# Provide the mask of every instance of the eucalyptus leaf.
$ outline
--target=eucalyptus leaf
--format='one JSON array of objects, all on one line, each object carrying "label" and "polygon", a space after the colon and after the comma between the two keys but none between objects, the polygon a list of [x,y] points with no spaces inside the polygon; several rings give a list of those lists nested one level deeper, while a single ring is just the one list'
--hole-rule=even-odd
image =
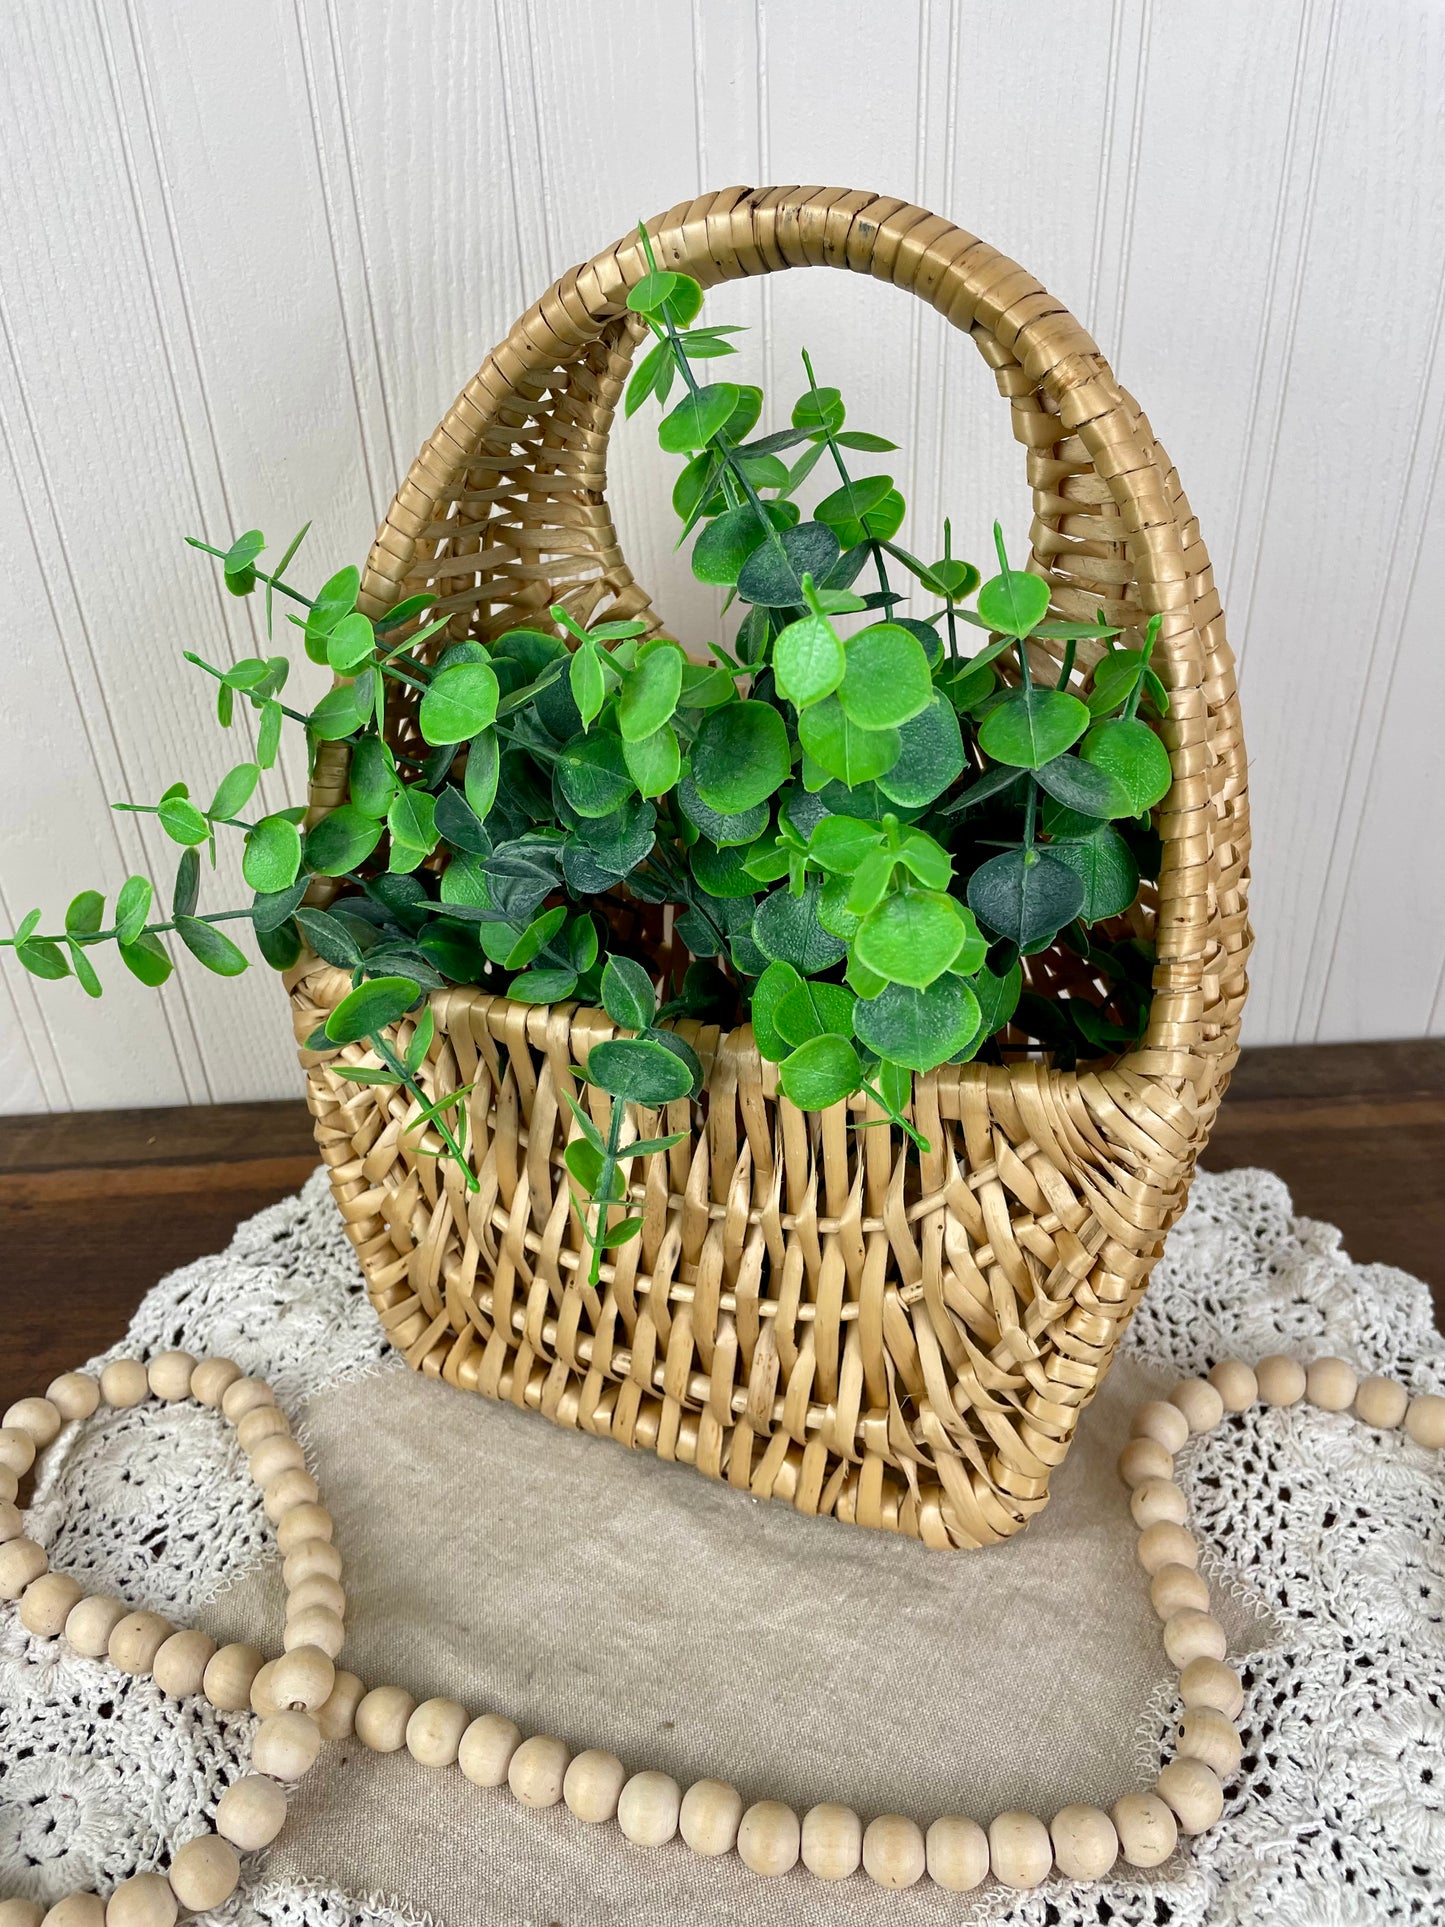
[{"label": "eucalyptus leaf", "polygon": [[1010,850],[982,864],[968,880],[968,903],[982,924],[1024,949],[1052,936],[1079,915],[1084,903],[1084,887],[1078,876],[1050,849]]},{"label": "eucalyptus leaf", "polygon": [[853,943],[854,954],[869,969],[888,981],[923,989],[947,971],[974,932],[973,919],[952,896],[936,891],[908,889],[887,897],[863,917]]},{"label": "eucalyptus leaf", "polygon": [[653,798],[668,794],[675,786],[681,769],[681,754],[677,736],[671,722],[664,722],[647,736],[623,742],[624,759],[628,772],[642,797]]},{"label": "eucalyptus leaf", "polygon": [[832,695],[806,709],[799,718],[799,736],[804,748],[823,771],[852,788],[882,777],[898,763],[903,748],[898,728],[871,728],[858,724],[846,713],[837,695]]},{"label": "eucalyptus leaf", "polygon": [[787,728],[779,712],[763,702],[748,700],[707,712],[694,743],[691,757],[693,783],[701,803],[722,815],[737,815],[765,802],[788,778],[791,760]]},{"label": "eucalyptus leaf", "polygon": [[253,890],[269,894],[286,890],[296,879],[302,856],[301,834],[294,822],[278,813],[261,819],[247,835],[242,862],[242,876]]},{"label": "eucalyptus leaf", "polygon": [[1089,725],[1089,711],[1080,700],[1062,691],[1033,685],[1011,689],[980,723],[978,734],[979,746],[996,762],[1017,768],[1036,770],[1062,756],[1082,736]]},{"label": "eucalyptus leaf", "polygon": [[618,726],[625,742],[637,742],[653,734],[669,721],[676,709],[681,691],[685,659],[680,648],[672,642],[663,642],[648,650],[624,676],[618,707]]},{"label": "eucalyptus leaf", "polygon": [[768,608],[802,606],[805,601],[803,577],[808,574],[816,584],[824,582],[842,552],[836,533],[818,521],[808,521],[781,532],[757,548],[744,563],[737,579],[738,594],[744,601]]},{"label": "eucalyptus leaf", "polygon": [[616,1098],[654,1108],[689,1096],[694,1088],[692,1071],[678,1056],[654,1039],[613,1039],[592,1046],[585,1069],[588,1080]]},{"label": "eucalyptus leaf", "polygon": [[239,975],[248,968],[248,960],[236,945],[212,924],[191,916],[178,916],[173,920],[176,933],[198,961],[215,974],[228,977]]},{"label": "eucalyptus leaf", "polygon": [[689,394],[661,423],[658,430],[658,441],[663,450],[670,453],[687,453],[704,448],[732,417],[741,397],[740,387],[729,383],[718,383],[700,388],[696,394]]},{"label": "eucalyptus leaf", "polygon": [[890,801],[906,808],[921,808],[938,800],[959,778],[966,762],[963,741],[956,711],[944,697],[934,693],[927,707],[899,727],[900,752],[897,761],[875,779],[880,790]]},{"label": "eucalyptus leaf", "polygon": [[631,957],[615,953],[608,957],[602,974],[601,991],[604,1008],[615,1024],[638,1031],[644,1030],[651,1024],[656,1013],[656,994],[651,975]]},{"label": "eucalyptus leaf", "polygon": [[923,989],[892,982],[876,998],[859,1001],[854,1020],[860,1041],[883,1058],[916,1072],[926,1072],[950,1060],[970,1044],[981,1028],[981,1007],[971,988],[958,976],[945,974]]},{"label": "eucalyptus leaf", "polygon": [[373,852],[385,828],[382,823],[364,814],[352,804],[345,804],[327,813],[305,834],[303,847],[305,864],[317,875],[338,876],[353,871]]},{"label": "eucalyptus leaf", "polygon": [[1120,719],[1093,724],[1079,751],[1084,761],[1105,772],[1119,784],[1134,813],[1141,813],[1163,799],[1173,780],[1168,755],[1162,742],[1146,724],[1136,719]]},{"label": "eucalyptus leaf", "polygon": [[827,618],[810,614],[786,626],[773,641],[773,665],[779,691],[800,710],[832,694],[843,680],[848,661],[843,643]]},{"label": "eucalyptus leaf", "polygon": [[860,1086],[862,1073],[858,1055],[852,1044],[842,1035],[824,1035],[812,1039],[790,1054],[780,1066],[779,1080],[784,1095],[800,1109],[808,1111],[823,1110],[843,1101]]},{"label": "eucalyptus leaf", "polygon": [[789,962],[804,975],[814,975],[841,961],[847,953],[847,945],[824,928],[818,918],[819,882],[811,878],[802,896],[796,898],[788,888],[777,889],[759,904],[752,918],[752,936],[760,951],[771,960]]},{"label": "eucalyptus leaf", "polygon": [[1077,876],[1083,887],[1083,902],[1078,913],[1088,924],[1119,915],[1133,903],[1139,889],[1139,872],[1126,841],[1114,828],[1103,824],[1091,835],[1082,839],[1050,843],[1048,852],[1055,860],[1063,863]]},{"label": "eucalyptus leaf", "polygon": [[927,656],[917,638],[899,624],[882,622],[850,636],[846,646],[846,670],[837,697],[850,722],[860,727],[875,730],[897,727],[926,710],[934,694]]},{"label": "eucalyptus leaf", "polygon": [[461,744],[488,727],[495,719],[500,692],[496,674],[489,663],[472,662],[445,669],[435,677],[420,702],[419,724],[424,741],[434,745]]}]

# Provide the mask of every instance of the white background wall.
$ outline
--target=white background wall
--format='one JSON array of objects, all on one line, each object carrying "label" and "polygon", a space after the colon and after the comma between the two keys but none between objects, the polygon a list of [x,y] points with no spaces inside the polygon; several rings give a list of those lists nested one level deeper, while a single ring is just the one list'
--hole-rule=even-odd
[{"label": "white background wall", "polygon": [[[1257,964],[1246,1036],[1256,1043],[1445,1033],[1445,900],[1438,834],[1425,798],[1445,709],[1445,505],[1437,488],[1445,423],[1445,9],[1438,0],[1038,0],[975,7],[925,0],[69,0],[0,0],[0,689],[0,916],[7,930],[36,902],[53,929],[71,892],[149,866],[169,883],[175,851],[105,800],[152,801],[181,774],[205,797],[244,742],[215,728],[208,688],[178,652],[252,653],[258,607],[231,602],[179,537],[262,526],[278,547],[310,515],[310,580],[357,558],[417,446],[486,350],[557,272],[703,186],[809,181],[875,188],[932,206],[1021,259],[1091,327],[1176,460],[1216,561],[1242,672],[1256,827]],[[894,468],[914,510],[903,537],[927,551],[945,511],[979,560],[993,514],[1021,541],[1029,505],[1005,413],[977,357],[918,304],[858,277],[796,273],[718,294],[711,316],[772,325],[750,362],[790,405],[801,343],[852,401],[854,421],[904,443]],[[224,984],[187,962],[158,997],[108,961],[105,1002],[26,978],[7,956],[0,974],[0,1108],[19,1111],[274,1097],[299,1089],[278,986],[264,966]],[[713,608],[672,557],[650,414],[617,437],[614,491],[624,543],[682,632],[706,642]],[[265,784],[268,808],[303,794],[295,749]],[[204,906],[219,907],[235,874],[205,883]]]}]

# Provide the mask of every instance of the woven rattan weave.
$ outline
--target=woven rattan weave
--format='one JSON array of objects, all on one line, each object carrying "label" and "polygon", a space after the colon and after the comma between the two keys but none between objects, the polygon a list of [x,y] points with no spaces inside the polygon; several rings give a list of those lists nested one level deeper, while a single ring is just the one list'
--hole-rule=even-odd
[{"label": "woven rattan weave", "polygon": [[[1246,777],[1233,668],[1208,558],[1186,498],[1147,421],[1079,324],[1018,265],[936,215],[868,192],[791,187],[724,191],[681,205],[649,225],[659,261],[708,283],[795,266],[847,267],[914,291],[975,340],[1009,402],[1033,492],[1032,568],[1049,582],[1055,612],[1138,627],[1153,612],[1164,618],[1154,659],[1171,697],[1163,734],[1175,779],[1155,818],[1164,849],[1157,891],[1133,916],[1158,947],[1151,1018],[1141,1046],[1117,1062],[1067,1073],[1020,1050],[1004,1067],[952,1066],[916,1079],[913,1117],[931,1150],[920,1157],[886,1128],[851,1130],[848,1106],[805,1116],[783,1099],[748,1030],[688,1029],[709,1073],[703,1101],[638,1123],[689,1137],[630,1173],[645,1225],[588,1289],[562,1159],[576,1094],[605,1122],[606,1100],[571,1074],[612,1025],[594,1009],[526,1007],[474,987],[437,992],[428,1084],[470,1083],[471,1154],[481,1190],[469,1196],[455,1168],[404,1146],[405,1094],[354,1086],[303,1049],[319,1143],[383,1325],[412,1366],[815,1513],[912,1534],[937,1547],[987,1545],[1014,1533],[1038,1510],[1178,1214],[1235,1057],[1248,951]],[[579,619],[641,615],[662,625],[623,559],[605,498],[607,441],[641,325],[623,303],[647,265],[635,236],[566,274],[516,325],[460,395],[414,464],[379,532],[364,575],[362,607],[374,616],[423,587],[436,593],[453,637],[492,637],[522,622],[548,627],[547,606],[560,598]],[[289,974],[298,1039],[305,1039],[350,983],[310,956]],[[326,745],[314,773],[312,818],[345,798],[345,746]],[[1052,955],[1033,960],[1034,987],[1067,994],[1068,966]]]}]

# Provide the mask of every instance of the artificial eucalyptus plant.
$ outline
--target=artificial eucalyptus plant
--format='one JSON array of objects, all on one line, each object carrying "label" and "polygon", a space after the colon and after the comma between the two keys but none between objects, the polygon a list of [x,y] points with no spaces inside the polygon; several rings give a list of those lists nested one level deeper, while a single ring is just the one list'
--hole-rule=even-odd
[{"label": "artificial eucalyptus plant", "polygon": [[[787,1098],[812,1111],[865,1091],[904,1133],[913,1073],[991,1052],[1008,1026],[1067,1061],[1132,1045],[1146,1024],[1153,954],[1140,939],[1094,928],[1127,912],[1159,858],[1149,813],[1170,786],[1170,762],[1146,715],[1163,716],[1169,699],[1150,661],[1158,619],[1130,649],[1107,624],[1049,620],[1047,584],[1009,564],[997,526],[998,572],[987,581],[950,551],[926,565],[896,542],[905,504],[890,475],[850,467],[896,445],[848,427],[839,391],[808,379],[786,428],[759,435],[760,388],[699,378],[696,364],[734,353],[731,328],[698,326],[700,285],[654,266],[628,298],[656,340],[627,387],[627,414],[656,398],[661,448],[684,459],[673,497],[696,574],[743,610],[732,643],[699,662],[640,620],[583,625],[559,602],[549,627],[516,627],[489,641],[451,639],[428,594],[409,597],[375,622],[357,610],[359,571],[345,567],[308,597],[287,577],[304,531],[268,571],[259,530],[214,549],[232,594],[264,593],[267,638],[277,596],[293,605],[307,655],[342,679],[308,714],[285,705],[286,655],[193,665],[215,679],[220,724],[252,709],[256,744],[203,807],[179,782],[145,810],[183,850],[166,917],[147,877],[128,878],[107,924],[101,892],[81,891],[52,935],[33,910],[6,942],[30,973],[102,991],[91,953],[112,940],[132,974],[156,986],[171,974],[168,934],[221,976],[248,967],[221,924],[246,920],[267,963],[285,970],[309,947],[351,974],[353,987],[308,1042],[316,1052],[367,1044],[369,1061],[333,1065],[340,1077],[407,1091],[409,1145],[466,1164],[467,1091],[425,1087],[434,1026],[426,994],[446,984],[477,984],[526,1003],[599,1002],[627,1036],[594,1047],[584,1075],[614,1098],[606,1135],[582,1109],[567,1156],[593,1258],[634,1234],[619,1166],[628,1101],[654,1111],[699,1094],[702,1066],[669,1020],[748,1021]],[[287,722],[349,750],[349,799],[304,831],[302,806],[250,820],[246,808]],[[199,911],[200,855],[224,828],[241,834],[249,907]],[[1108,988],[1103,1002],[1024,993],[1021,957],[1070,948]],[[653,906],[669,906],[686,964],[659,971]],[[797,498],[822,463],[829,485],[807,514]],[[1103,648],[1090,673],[1075,674],[1076,646],[1086,638]],[[626,1144],[631,1157],[677,1142],[673,1136]]]}]

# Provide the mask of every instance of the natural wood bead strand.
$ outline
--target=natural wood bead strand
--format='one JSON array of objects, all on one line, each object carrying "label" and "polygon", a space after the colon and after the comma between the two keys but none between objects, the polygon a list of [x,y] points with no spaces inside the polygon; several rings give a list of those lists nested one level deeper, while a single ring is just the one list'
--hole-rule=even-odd
[{"label": "natural wood bead strand", "polygon": [[104,1927],[105,1905],[97,1895],[89,1892],[73,1892],[54,1903],[43,1915],[40,1927]]},{"label": "natural wood bead strand", "polygon": [[1002,1884],[1018,1890],[1027,1890],[1039,1886],[1049,1873],[1053,1858],[1053,1847],[1048,1828],[1036,1815],[1019,1810],[1009,1810],[995,1817],[988,1829],[991,1871]]},{"label": "natural wood bead strand", "polygon": [[323,1576],[339,1582],[342,1571],[342,1561],[339,1549],[327,1540],[308,1537],[296,1544],[285,1556],[283,1563],[283,1582],[292,1594],[305,1579]]},{"label": "natural wood bead strand", "polygon": [[255,1451],[265,1439],[277,1436],[290,1438],[291,1434],[289,1422],[285,1414],[275,1405],[261,1405],[244,1414],[234,1428],[237,1440],[244,1452],[249,1455]]},{"label": "natural wood bead strand", "polygon": [[927,1867],[931,1879],[945,1890],[955,1892],[971,1891],[987,1877],[990,1865],[989,1837],[977,1822],[965,1816],[945,1815],[935,1819],[928,1828],[926,1836]]},{"label": "natural wood bead strand", "polygon": [[1383,1375],[1364,1379],[1359,1386],[1354,1403],[1355,1415],[1365,1424],[1375,1429],[1386,1430],[1399,1426],[1405,1417],[1409,1406],[1409,1393],[1396,1381]]},{"label": "natural wood bead strand", "polygon": [[234,1847],[213,1832],[207,1832],[189,1841],[174,1855],[169,1872],[170,1883],[180,1903],[196,1912],[207,1912],[220,1906],[234,1891],[239,1880],[240,1864]]},{"label": "natural wood bead strand", "polygon": [[274,1390],[263,1380],[250,1377],[238,1377],[229,1384],[221,1395],[220,1407],[224,1417],[235,1426],[249,1412],[263,1405],[275,1405]]},{"label": "natural wood bead strand", "polygon": [[1223,1713],[1230,1719],[1236,1718],[1242,1709],[1244,1701],[1243,1687],[1238,1675],[1234,1670],[1220,1661],[1209,1657],[1199,1657],[1189,1662],[1180,1675],[1180,1695],[1185,1708],[1210,1707]]},{"label": "natural wood bead strand", "polygon": [[141,1872],[121,1883],[112,1894],[105,1908],[105,1927],[173,1927],[178,1913],[178,1902],[169,1881],[156,1872]]},{"label": "natural wood bead strand", "polygon": [[627,1774],[623,1763],[615,1754],[601,1749],[587,1749],[573,1758],[567,1767],[563,1781],[563,1798],[570,1812],[582,1822],[593,1826],[616,1818],[619,1799]]},{"label": "natural wood bead strand", "polygon": [[1173,1388],[1169,1396],[1171,1402],[1176,1405],[1185,1417],[1191,1434],[1202,1434],[1211,1430],[1221,1422],[1225,1410],[1222,1396],[1218,1389],[1205,1379],[1195,1377],[1183,1380]]},{"label": "natural wood bead strand", "polygon": [[332,1540],[335,1527],[328,1511],[320,1504],[301,1504],[289,1510],[276,1527],[277,1544],[284,1556],[300,1544],[311,1539]]},{"label": "natural wood bead strand", "polygon": [[1337,1357],[1322,1357],[1311,1362],[1306,1371],[1305,1398],[1319,1409],[1340,1413],[1347,1412],[1354,1401],[1359,1383],[1357,1372],[1346,1361]]},{"label": "natural wood bead strand", "polygon": [[290,1467],[266,1484],[263,1490],[263,1505],[268,1521],[276,1526],[285,1514],[299,1505],[320,1503],[319,1487],[313,1476],[302,1467]]},{"label": "natural wood bead strand", "polygon": [[1156,1782],[1156,1790],[1175,1814],[1181,1832],[1195,1836],[1206,1830],[1220,1818],[1223,1808],[1223,1791],[1218,1775],[1200,1759],[1189,1757],[1178,1757],[1162,1769]]},{"label": "natural wood bead strand", "polygon": [[1130,1510],[1135,1524],[1141,1529],[1161,1521],[1183,1524],[1188,1516],[1187,1502],[1181,1489],[1171,1481],[1150,1479],[1135,1487],[1130,1498]]},{"label": "natural wood bead strand", "polygon": [[266,1775],[251,1773],[232,1783],[222,1795],[216,1809],[215,1824],[218,1833],[243,1852],[257,1851],[271,1844],[279,1833],[287,1815],[287,1795],[280,1783]]},{"label": "natural wood bead strand", "polygon": [[1174,1473],[1174,1455],[1154,1438],[1136,1437],[1127,1443],[1118,1460],[1118,1469],[1125,1484],[1134,1489],[1146,1482],[1172,1482]]},{"label": "natural wood bead strand", "polygon": [[301,1447],[288,1431],[264,1437],[248,1455],[248,1471],[253,1483],[263,1488],[285,1471],[292,1469],[305,1470],[305,1458]]},{"label": "natural wood bead strand", "polygon": [[262,1665],[256,1674],[250,1689],[250,1709],[263,1720],[283,1710],[274,1693],[274,1684],[278,1661],[272,1660]]},{"label": "natural wood bead strand", "polygon": [[1199,1759],[1224,1781],[1238,1770],[1243,1750],[1241,1737],[1232,1720],[1214,1708],[1199,1706],[1186,1710],[1180,1722],[1176,1738],[1176,1750],[1179,1756]]},{"label": "natural wood bead strand", "polygon": [[1084,1804],[1069,1805],[1055,1815],[1049,1829],[1053,1847],[1055,1864],[1062,1873],[1075,1881],[1092,1881],[1102,1878],[1112,1868],[1119,1853],[1118,1835],[1110,1816],[1097,1807]]},{"label": "natural wood bead strand", "polygon": [[333,1658],[319,1647],[300,1645],[286,1652],[274,1662],[275,1669],[271,1682],[271,1695],[279,1707],[293,1707],[312,1712],[324,1705],[332,1693],[337,1678]]},{"label": "natural wood bead strand", "polygon": [[134,1677],[151,1673],[155,1656],[175,1629],[161,1615],[145,1611],[133,1611],[119,1621],[111,1634],[107,1650],[110,1661],[122,1671]]},{"label": "natural wood bead strand", "polygon": [[1404,1428],[1408,1436],[1417,1444],[1430,1449],[1445,1449],[1445,1397],[1432,1394],[1421,1394],[1412,1398],[1404,1422]]},{"label": "natural wood bead strand", "polygon": [[1156,1792],[1135,1792],[1127,1794],[1114,1804],[1111,1816],[1118,1835],[1121,1856],[1132,1866],[1145,1869],[1161,1865],[1174,1851],[1177,1843],[1178,1827],[1174,1812]]},{"label": "natural wood bead strand", "polygon": [[7,1429],[22,1431],[30,1435],[38,1451],[47,1446],[59,1435],[63,1422],[61,1413],[50,1399],[45,1397],[26,1397],[12,1404],[0,1420],[0,1425]]},{"label": "natural wood bead strand", "polygon": [[57,1377],[48,1388],[46,1396],[67,1422],[81,1421],[92,1416],[99,1406],[101,1395],[98,1381],[88,1373],[70,1372]]},{"label": "natural wood bead strand", "polygon": [[1181,1672],[1192,1661],[1203,1656],[1222,1662],[1227,1651],[1227,1638],[1219,1621],[1207,1612],[1184,1610],[1173,1615],[1164,1622],[1162,1633],[1164,1649],[1172,1665]]},{"label": "natural wood bead strand", "polygon": [[263,1664],[263,1655],[255,1648],[241,1642],[221,1646],[206,1666],[202,1681],[202,1691],[213,1706],[222,1711],[239,1711],[249,1707],[252,1685]]},{"label": "natural wood bead strand", "polygon": [[36,1455],[36,1443],[29,1433],[17,1428],[5,1426],[0,1428],[0,1465],[13,1473],[17,1479],[22,1478],[32,1469]]},{"label": "natural wood bead strand", "polygon": [[125,1602],[109,1596],[89,1596],[81,1599],[72,1609],[66,1621],[64,1635],[68,1643],[79,1654],[90,1659],[101,1659],[107,1657],[110,1635],[129,1610]]},{"label": "natural wood bead strand", "polygon": [[288,1614],[298,1614],[311,1607],[322,1607],[332,1611],[339,1619],[344,1619],[346,1607],[345,1593],[339,1581],[318,1573],[301,1581],[289,1591],[287,1606]]},{"label": "natural wood bead strand", "polygon": [[1177,1454],[1191,1435],[1188,1421],[1179,1407],[1165,1400],[1150,1400],[1141,1405],[1135,1415],[1132,1427],[1132,1437],[1152,1438],[1172,1454]]},{"label": "natural wood bead strand", "polygon": [[283,1641],[286,1651],[307,1645],[319,1647],[334,1659],[339,1655],[345,1640],[344,1623],[337,1613],[324,1606],[312,1606],[288,1616]]},{"label": "natural wood bead strand", "polygon": [[730,1784],[713,1778],[705,1778],[692,1784],[683,1796],[679,1813],[679,1831],[690,1849],[701,1856],[712,1857],[730,1852],[735,1845],[744,1803],[736,1788]]},{"label": "natural wood bead strand", "polygon": [[832,1881],[846,1878],[856,1871],[862,1858],[864,1831],[860,1816],[848,1806],[837,1803],[821,1803],[810,1808],[802,1817],[800,1847],[802,1862],[818,1877]]},{"label": "natural wood bead strand", "polygon": [[307,1713],[289,1708],[262,1720],[253,1738],[252,1761],[254,1771],[288,1783],[299,1780],[315,1762],[322,1741],[317,1723]]},{"label": "natural wood bead strand", "polygon": [[190,1396],[192,1377],[198,1361],[188,1353],[179,1349],[158,1354],[149,1361],[147,1375],[150,1392],[163,1402],[177,1402]]},{"label": "natural wood bead strand", "polygon": [[83,1597],[83,1591],[78,1582],[68,1575],[47,1571],[28,1586],[20,1601],[19,1618],[26,1630],[39,1637],[53,1639],[62,1633],[70,1613]]},{"label": "natural wood bead strand", "polygon": [[17,1498],[19,1482],[16,1474],[9,1465],[0,1463],[0,1504],[13,1503]]},{"label": "natural wood bead strand", "polygon": [[1283,1355],[1270,1355],[1261,1360],[1255,1368],[1260,1401],[1267,1405],[1277,1407],[1287,1407],[1296,1404],[1304,1397],[1306,1382],[1305,1370],[1296,1359]]},{"label": "natural wood bead strand", "polygon": [[891,1814],[874,1817],[863,1832],[862,1855],[864,1869],[875,1884],[891,1889],[901,1889],[914,1886],[926,1871],[926,1846],[923,1831],[912,1819],[902,1815]]},{"label": "natural wood bead strand", "polygon": [[216,1641],[200,1630],[185,1630],[172,1633],[157,1650],[152,1666],[152,1674],[162,1691],[175,1698],[191,1697],[201,1692],[206,1670],[217,1649]]},{"label": "natural wood bead strand", "polygon": [[1181,1565],[1168,1564],[1159,1568],[1152,1577],[1150,1592],[1151,1605],[1159,1618],[1165,1621],[1184,1610],[1207,1611],[1210,1601],[1208,1586],[1196,1569]]},{"label": "natural wood bead strand", "polygon": [[447,1767],[456,1763],[461,1738],[470,1722],[470,1716],[466,1708],[453,1699],[439,1697],[426,1700],[418,1705],[409,1717],[405,1732],[405,1745],[412,1758],[422,1765],[430,1767]]},{"label": "natural wood bead strand", "polygon": [[737,1850],[741,1859],[754,1872],[767,1877],[786,1874],[798,1861],[801,1845],[801,1824],[795,1810],[783,1802],[765,1799],[747,1808],[739,1823]]},{"label": "natural wood bead strand", "polygon": [[323,1741],[334,1741],[351,1737],[355,1729],[355,1714],[366,1689],[360,1678],[353,1672],[338,1669],[330,1698],[314,1713]]},{"label": "natural wood bead strand", "polygon": [[414,1697],[399,1686],[383,1686],[372,1689],[363,1696],[356,1709],[354,1723],[356,1737],[373,1752],[390,1753],[398,1752],[405,1746],[407,1725],[416,1705]]},{"label": "natural wood bead strand", "polygon": [[626,1838],[635,1845],[651,1848],[663,1845],[674,1837],[679,1822],[682,1795],[678,1783],[668,1775],[659,1771],[646,1771],[630,1776],[619,1793],[617,1816],[619,1827]]},{"label": "natural wood bead strand", "polygon": [[[480,1715],[467,1729],[459,1745],[458,1765],[464,1776],[474,1784],[486,1787],[498,1787],[507,1781],[510,1762],[522,1739],[520,1729],[509,1719],[494,1713]],[[357,1736],[362,1739],[360,1707],[355,1718]]]},{"label": "natural wood bead strand", "polygon": [[201,1360],[192,1375],[191,1387],[193,1396],[203,1405],[210,1408],[219,1408],[225,1391],[242,1377],[241,1368],[233,1361],[222,1356]]},{"label": "natural wood bead strand", "polygon": [[25,1590],[48,1569],[48,1559],[43,1547],[27,1537],[21,1536],[0,1544],[0,1599],[15,1600],[20,1598]]},{"label": "natural wood bead strand", "polygon": [[23,1536],[23,1515],[13,1501],[0,1499],[0,1544],[6,1543],[12,1540]]},{"label": "natural wood bead strand", "polygon": [[1141,1532],[1136,1548],[1137,1560],[1151,1576],[1167,1564],[1177,1564],[1192,1568],[1197,1567],[1199,1556],[1198,1546],[1191,1533],[1182,1525],[1167,1521],[1160,1521],[1147,1527]]},{"label": "natural wood bead strand", "polygon": [[137,1359],[123,1358],[109,1362],[101,1371],[99,1385],[102,1399],[111,1408],[119,1410],[130,1409],[142,1403],[150,1394],[149,1381],[145,1366]]},{"label": "natural wood bead strand", "polygon": [[509,1763],[507,1778],[512,1793],[525,1806],[543,1808],[555,1805],[561,1800],[564,1777],[570,1757],[569,1750],[560,1739],[545,1735],[535,1735],[523,1741],[515,1750]]}]

